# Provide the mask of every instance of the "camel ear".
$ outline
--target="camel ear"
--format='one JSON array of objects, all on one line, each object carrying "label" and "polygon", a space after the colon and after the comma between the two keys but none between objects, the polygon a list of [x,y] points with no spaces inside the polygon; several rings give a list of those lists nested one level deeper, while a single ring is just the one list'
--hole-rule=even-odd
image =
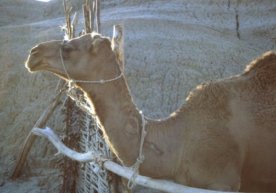
[{"label": "camel ear", "polygon": [[113,27],[113,31],[112,44],[111,46],[114,53],[119,64],[120,68],[123,73],[124,69],[124,45],[123,30],[123,26],[121,25],[115,25]]},{"label": "camel ear", "polygon": [[111,43],[109,39],[105,38],[98,38],[93,41],[91,46],[90,47],[90,51],[95,54],[99,53],[99,51],[103,49],[103,50],[107,49],[111,49]]}]

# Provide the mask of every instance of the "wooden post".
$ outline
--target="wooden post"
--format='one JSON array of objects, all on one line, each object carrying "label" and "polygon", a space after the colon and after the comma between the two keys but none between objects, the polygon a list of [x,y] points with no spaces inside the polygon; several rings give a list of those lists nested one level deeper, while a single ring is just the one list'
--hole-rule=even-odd
[{"label": "wooden post", "polygon": [[[65,136],[63,140],[64,144],[69,147],[76,150],[80,148],[79,146],[79,142],[81,133],[79,130],[80,129],[78,116],[82,113],[76,106],[75,102],[69,98],[67,99],[65,106],[65,118],[66,116],[65,123]],[[64,157],[62,166],[63,168],[63,183],[61,189],[59,193],[74,193],[76,192],[77,182],[78,171],[79,163],[67,157]]]},{"label": "wooden post", "polygon": [[[30,132],[25,141],[22,149],[17,160],[15,168],[11,177],[11,179],[15,180],[17,178],[20,176],[22,168],[23,168],[24,164],[26,161],[27,156],[30,151],[33,144],[34,143],[37,136]],[[51,100],[50,104],[44,111],[38,120],[35,124],[33,128],[40,127],[44,128],[46,123],[53,113],[56,107],[60,104],[60,100],[63,93],[63,91],[61,91]]]},{"label": "wooden post", "polygon": [[95,13],[97,22],[96,25],[97,23],[96,28],[96,32],[101,33],[101,29],[100,14],[100,0],[95,0],[96,4],[95,2],[96,12]]},{"label": "wooden post", "polygon": [[64,10],[64,12],[66,20],[66,33],[68,37],[68,39],[72,39],[74,36],[74,31],[73,33],[74,26],[72,26],[71,16],[72,8],[70,5],[69,7],[66,0],[63,0]]},{"label": "wooden post", "polygon": [[89,12],[90,14],[90,8],[87,4],[83,4],[82,7],[84,17],[85,23],[85,33],[91,33],[92,30],[90,29],[92,28],[90,20],[91,18]]},{"label": "wooden post", "polygon": [[[82,6],[83,13],[85,22],[85,33],[90,33],[94,31],[100,33],[101,29],[100,18],[100,0],[85,0],[85,2]],[[95,19],[96,21],[96,26],[94,26],[95,24]]]},{"label": "wooden post", "polygon": [[90,21],[91,31],[92,33],[95,29],[94,30],[95,24],[94,25],[95,22],[95,13],[94,15],[95,11],[95,0],[90,0]]},{"label": "wooden post", "polygon": [[78,16],[79,16],[78,12],[75,12],[75,13],[72,20],[72,27],[71,25],[72,31],[72,37],[75,37],[76,31],[77,28],[76,28],[78,21]]},{"label": "wooden post", "polygon": [[[73,127],[75,126],[74,121],[76,118],[78,113],[75,113],[78,111],[76,106],[74,102],[69,98],[68,99],[65,105],[66,111],[65,118],[66,116],[65,124],[66,122],[65,131],[65,136],[63,142],[64,140],[65,146],[66,145],[73,149],[78,149],[80,144],[76,143],[79,141],[79,137],[80,133],[78,132],[74,132]],[[63,182],[62,187],[60,191],[60,193],[72,193],[76,192],[76,184],[78,163],[68,158],[64,158],[63,161]],[[69,40],[75,37],[76,26],[78,21],[77,14],[76,12],[72,20],[71,19],[71,13],[72,7],[68,8],[68,5],[65,4],[65,8],[64,6],[66,21],[67,25],[66,26],[68,34],[67,33],[68,37]],[[89,7],[86,5],[82,7],[85,9],[84,13],[88,13],[88,11]],[[86,32],[91,30],[89,25],[85,25],[85,30]],[[86,22],[86,17],[85,20]]]}]

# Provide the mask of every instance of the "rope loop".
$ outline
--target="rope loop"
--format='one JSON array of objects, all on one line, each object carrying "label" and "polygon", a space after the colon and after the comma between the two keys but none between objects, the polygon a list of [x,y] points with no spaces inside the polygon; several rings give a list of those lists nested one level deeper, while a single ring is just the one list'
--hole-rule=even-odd
[{"label": "rope loop", "polygon": [[134,189],[132,188],[136,185],[135,181],[137,177],[139,174],[139,169],[140,165],[144,162],[145,158],[145,157],[142,152],[145,138],[147,133],[146,130],[146,124],[147,122],[144,115],[142,111],[138,112],[140,113],[142,121],[142,126],[140,142],[139,154],[137,159],[136,160],[136,161],[132,167],[133,173],[129,180],[127,185],[128,189]]},{"label": "rope loop", "polygon": [[139,156],[136,160],[136,161],[132,167],[133,173],[130,179],[129,180],[127,185],[128,189],[134,189],[132,188],[136,185],[135,181],[137,177],[139,174],[139,169],[140,165],[144,162],[144,156],[140,157]]},{"label": "rope loop", "polygon": [[59,52],[61,63],[64,71],[68,79],[68,83],[69,89],[74,87],[76,84],[77,83],[84,83],[97,84],[101,84],[108,83],[119,79],[124,76],[123,71],[120,70],[120,74],[117,76],[113,78],[109,79],[93,80],[76,80],[71,78],[65,65],[64,60],[62,55],[62,51],[60,48]]},{"label": "rope loop", "polygon": [[70,90],[74,88],[75,88],[76,82],[72,79],[71,78],[68,82],[68,87]]}]

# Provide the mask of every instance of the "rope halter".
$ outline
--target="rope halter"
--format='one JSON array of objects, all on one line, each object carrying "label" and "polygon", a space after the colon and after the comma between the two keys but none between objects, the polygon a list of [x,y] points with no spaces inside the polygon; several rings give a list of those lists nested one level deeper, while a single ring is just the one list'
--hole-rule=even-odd
[{"label": "rope halter", "polygon": [[[135,181],[139,173],[139,168],[142,163],[143,163],[145,158],[142,151],[143,149],[144,141],[147,133],[146,130],[146,126],[148,118],[145,117],[142,111],[138,112],[140,113],[142,122],[141,136],[140,141],[139,153],[137,158],[136,161],[132,167],[133,171],[133,173],[127,184],[128,188],[131,189],[136,185]],[[70,97],[70,92],[75,88],[76,83],[80,83],[99,84],[103,84],[118,80],[119,79],[122,77],[123,77],[123,72],[121,69],[121,73],[117,76],[113,78],[109,79],[101,80],[76,80],[72,78],[71,78],[65,65],[64,60],[62,55],[62,51],[61,49],[59,50],[60,58],[61,62],[65,73],[68,79],[68,94]]]},{"label": "rope halter", "polygon": [[146,127],[147,121],[142,111],[138,112],[140,113],[142,121],[142,126],[140,142],[139,153],[137,158],[136,161],[132,167],[133,171],[133,173],[128,182],[127,187],[130,189],[132,189],[135,185],[136,184],[135,181],[137,177],[139,174],[139,169],[140,165],[144,162],[145,158],[143,152],[143,147],[145,138],[147,133],[146,131]]},{"label": "rope halter", "polygon": [[76,80],[72,78],[71,78],[65,65],[64,60],[62,55],[62,51],[63,50],[59,49],[59,53],[61,62],[65,73],[68,79],[68,84],[69,90],[73,88],[73,86],[74,88],[76,83],[81,83],[98,84],[103,84],[107,83],[120,79],[122,76],[123,78],[123,74],[122,70],[121,73],[117,76],[115,78],[98,80]]}]

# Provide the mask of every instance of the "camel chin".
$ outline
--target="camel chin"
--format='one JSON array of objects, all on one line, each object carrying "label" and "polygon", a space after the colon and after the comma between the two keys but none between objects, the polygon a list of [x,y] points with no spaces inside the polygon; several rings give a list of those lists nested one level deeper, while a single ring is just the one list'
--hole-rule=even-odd
[{"label": "camel chin", "polygon": [[25,63],[25,69],[26,67],[28,71],[32,73],[37,71],[41,70],[41,67],[46,65],[42,63],[42,60],[34,58],[31,56],[30,55]]},{"label": "camel chin", "polygon": [[50,69],[50,65],[42,59],[33,57],[34,56],[30,55],[25,63],[25,68],[31,73],[37,72],[40,71],[48,71],[46,70]]},{"label": "camel chin", "polygon": [[31,66],[31,67],[26,65],[27,70],[31,73],[34,73],[39,71],[43,71],[44,70],[46,65],[41,65]]},{"label": "camel chin", "polygon": [[30,67],[26,64],[25,63],[25,68],[29,71],[27,72],[34,73],[38,71],[34,68],[32,67]]}]

